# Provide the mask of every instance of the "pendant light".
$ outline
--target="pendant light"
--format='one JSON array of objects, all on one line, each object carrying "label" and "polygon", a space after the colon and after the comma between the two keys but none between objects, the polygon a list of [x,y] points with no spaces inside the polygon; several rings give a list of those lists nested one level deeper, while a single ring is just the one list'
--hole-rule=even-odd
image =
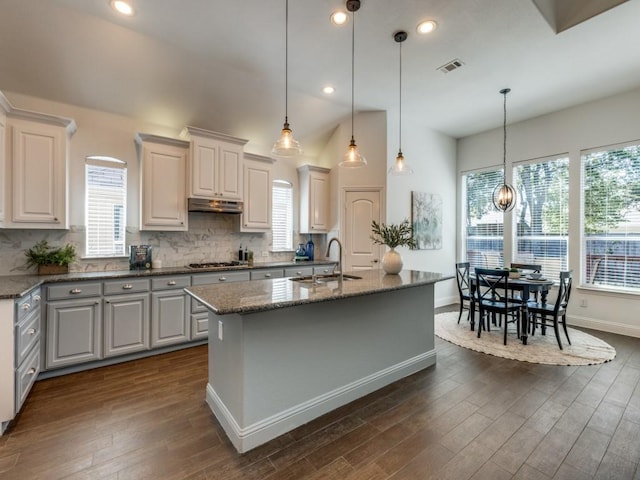
[{"label": "pendant light", "polygon": [[293,137],[292,131],[288,122],[288,15],[289,10],[288,7],[288,0],[286,0],[285,15],[285,119],[283,128],[280,137],[273,146],[272,150],[272,154],[277,157],[286,158],[296,157],[302,155],[303,151],[300,144]]},{"label": "pendant light", "polygon": [[404,31],[399,31],[394,34],[394,39],[399,45],[399,125],[399,149],[398,154],[392,167],[389,168],[388,173],[390,175],[409,175],[413,173],[413,171],[410,167],[406,165],[401,146],[402,140],[402,42],[406,41],[408,34]]},{"label": "pendant light", "polygon": [[351,109],[351,140],[343,161],[338,164],[342,167],[351,168],[358,168],[368,165],[365,157],[360,154],[354,138],[354,80],[355,48],[355,12],[359,10],[360,6],[360,0],[347,0],[346,5],[347,10],[352,13],[352,65],[351,98],[352,102]]},{"label": "pendant light", "polygon": [[496,186],[493,192],[493,203],[495,208],[503,212],[509,212],[514,208],[517,196],[516,191],[513,186],[506,183],[506,143],[507,139],[506,120],[506,96],[512,90],[509,88],[501,89],[499,93],[504,96],[503,143],[503,181],[501,185]]}]

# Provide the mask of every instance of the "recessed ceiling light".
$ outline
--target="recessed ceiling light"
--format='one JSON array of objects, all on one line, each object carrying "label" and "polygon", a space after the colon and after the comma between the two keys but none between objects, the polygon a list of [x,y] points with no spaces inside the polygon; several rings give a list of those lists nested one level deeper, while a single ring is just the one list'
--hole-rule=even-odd
[{"label": "recessed ceiling light", "polygon": [[432,32],[437,28],[437,24],[435,21],[431,20],[426,20],[421,22],[420,22],[417,27],[417,33],[420,34],[427,34]]},{"label": "recessed ceiling light", "polygon": [[335,88],[332,86],[328,85],[324,87],[323,86],[322,92],[326,94],[332,94],[335,92]]},{"label": "recessed ceiling light", "polygon": [[333,12],[330,18],[332,23],[335,25],[340,26],[345,24],[348,20],[348,16],[346,12],[342,11],[335,11],[337,12]]},{"label": "recessed ceiling light", "polygon": [[134,10],[132,6],[128,2],[121,0],[111,0],[110,4],[113,9],[119,13],[126,16],[134,16]]}]

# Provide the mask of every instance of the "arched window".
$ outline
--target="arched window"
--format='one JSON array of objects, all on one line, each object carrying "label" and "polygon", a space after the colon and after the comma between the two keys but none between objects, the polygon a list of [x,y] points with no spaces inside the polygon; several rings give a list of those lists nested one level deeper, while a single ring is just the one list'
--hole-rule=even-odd
[{"label": "arched window", "polygon": [[98,156],[91,156],[86,158],[86,172],[85,176],[86,192],[86,248],[85,257],[105,257],[126,256],[125,249],[127,166],[126,162],[112,157]]},{"label": "arched window", "polygon": [[293,205],[292,184],[284,180],[274,180],[272,191],[272,251],[293,251]]}]

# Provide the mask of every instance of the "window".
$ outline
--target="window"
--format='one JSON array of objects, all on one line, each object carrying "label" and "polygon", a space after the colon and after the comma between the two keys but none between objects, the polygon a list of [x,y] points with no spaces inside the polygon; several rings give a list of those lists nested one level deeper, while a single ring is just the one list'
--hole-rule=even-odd
[{"label": "window", "polygon": [[503,265],[503,213],[495,209],[492,201],[493,191],[497,185],[503,182],[503,173],[501,169],[465,173],[462,178],[464,195],[463,202],[465,206],[465,238],[466,258],[470,263],[472,267],[493,268]]},{"label": "window", "polygon": [[640,291],[640,145],[635,141],[634,144],[619,145],[582,152],[582,187],[583,197],[582,254],[583,267],[582,284],[596,288]]},{"label": "window", "polygon": [[272,198],[272,251],[293,251],[293,205],[292,184],[286,181],[280,180],[273,181]]},{"label": "window", "polygon": [[569,161],[567,157],[559,158],[555,157],[519,163],[514,166],[514,174],[518,196],[514,217],[514,228],[513,263],[541,264],[543,273],[550,278],[559,279],[559,272],[567,269],[568,231],[568,213]]},{"label": "window", "polygon": [[88,157],[86,164],[86,257],[102,257],[125,256],[126,196],[126,178],[127,174],[126,163],[119,160],[107,157]]}]

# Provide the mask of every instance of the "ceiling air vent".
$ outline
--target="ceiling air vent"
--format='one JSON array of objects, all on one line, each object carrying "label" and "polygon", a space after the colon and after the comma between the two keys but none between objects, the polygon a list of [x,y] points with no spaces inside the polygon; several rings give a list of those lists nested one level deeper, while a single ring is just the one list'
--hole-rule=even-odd
[{"label": "ceiling air vent", "polygon": [[438,68],[438,70],[445,74],[457,69],[458,69],[464,65],[462,61],[458,59],[455,59]]}]

